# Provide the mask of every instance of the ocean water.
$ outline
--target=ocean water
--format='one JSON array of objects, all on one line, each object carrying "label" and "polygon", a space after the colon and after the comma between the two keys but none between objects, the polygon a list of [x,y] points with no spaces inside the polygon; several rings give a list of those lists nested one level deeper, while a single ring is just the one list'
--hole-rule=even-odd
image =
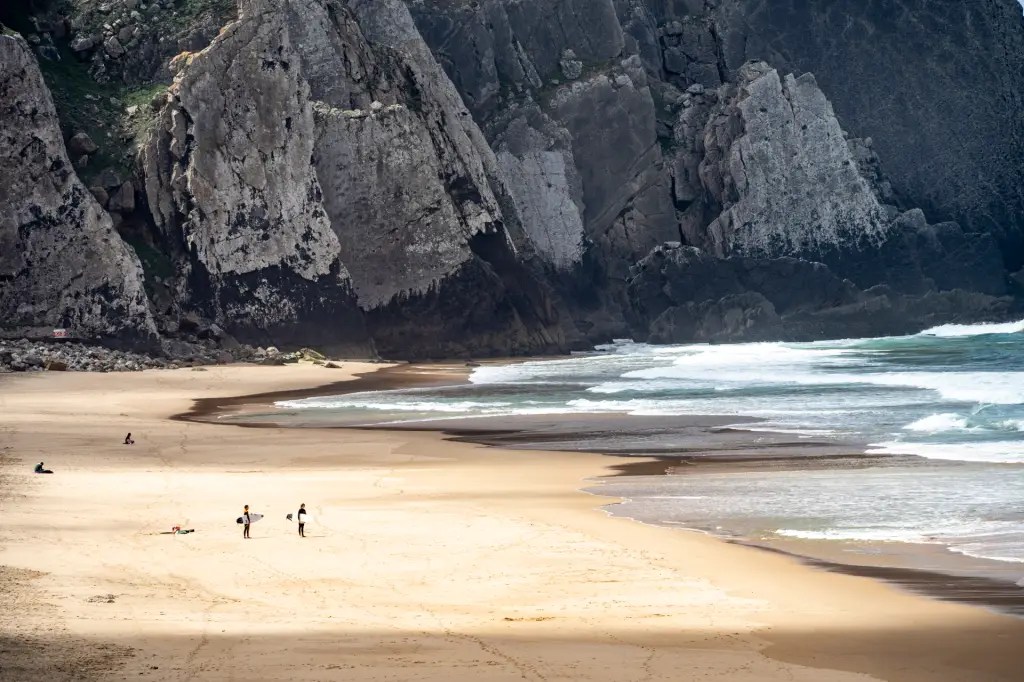
[{"label": "ocean water", "polygon": [[374,423],[428,422],[440,427],[452,418],[577,414],[618,414],[639,416],[736,415],[738,430],[784,434],[794,441],[853,443],[872,458],[861,466],[801,467],[613,479],[601,491],[628,499],[615,511],[649,522],[680,524],[722,533],[819,540],[940,544],[952,552],[1006,563],[1024,563],[1024,321],[1006,324],[940,326],[912,336],[818,342],[655,346],[622,341],[564,359],[484,366],[473,370],[469,385],[348,394],[282,402],[277,407],[292,413],[340,414]]}]

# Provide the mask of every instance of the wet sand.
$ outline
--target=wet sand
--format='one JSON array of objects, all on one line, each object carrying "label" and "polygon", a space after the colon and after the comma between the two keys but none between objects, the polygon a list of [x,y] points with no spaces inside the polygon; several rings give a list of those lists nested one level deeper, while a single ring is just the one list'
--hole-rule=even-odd
[{"label": "wet sand", "polygon": [[[0,433],[3,439],[0,557],[0,679],[13,680],[91,679],[200,680],[593,680],[904,681],[1019,680],[1024,621],[976,608],[919,597],[879,581],[812,568],[791,557],[738,546],[711,537],[611,518],[598,509],[610,500],[578,491],[624,460],[589,454],[486,447],[423,431],[251,428],[170,418],[189,411],[194,399],[213,399],[319,388],[376,368],[347,362],[344,369],[238,366],[111,375],[53,373],[0,377]],[[246,541],[233,521],[244,502],[266,515]],[[301,502],[315,515],[303,540],[283,517]],[[42,458],[57,474],[34,476],[30,468]],[[164,534],[177,524],[197,530],[188,536]],[[138,441],[131,448],[120,443],[129,429]],[[236,411],[266,399],[234,401]]]},{"label": "wet sand", "polygon": [[[458,362],[399,365],[359,376],[355,381],[307,390],[223,400],[197,401],[195,408],[181,418],[201,421],[226,417],[243,425],[260,427],[271,424],[296,428],[339,428],[441,433],[449,440],[504,448],[593,453],[624,456],[608,468],[620,476],[694,475],[751,471],[766,472],[913,466],[951,466],[911,456],[865,455],[866,443],[756,431],[758,418],[706,415],[642,416],[619,414],[528,415],[460,418],[427,421],[367,423],[365,416],[307,412],[271,407],[276,401],[360,392],[465,384],[471,369]],[[724,536],[731,542],[787,554],[817,568],[886,581],[920,594],[1024,616],[1024,590],[1016,583],[1021,576],[1017,565],[975,558],[948,552],[943,546],[907,543],[799,540],[779,537],[765,538],[759,533]],[[694,529],[722,536],[721,532],[698,526]],[[591,486],[587,491],[601,495],[601,486]]]}]

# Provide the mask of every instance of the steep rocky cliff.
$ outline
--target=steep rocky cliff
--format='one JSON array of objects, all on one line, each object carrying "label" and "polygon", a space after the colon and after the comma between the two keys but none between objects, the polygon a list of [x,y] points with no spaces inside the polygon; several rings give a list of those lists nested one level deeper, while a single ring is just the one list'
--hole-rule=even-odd
[{"label": "steep rocky cliff", "polygon": [[[500,180],[497,160],[420,37],[401,2],[344,3],[333,0],[243,1],[238,20],[228,25],[207,49],[175,58],[176,77],[144,155],[147,193],[157,227],[181,265],[177,294],[240,338],[370,347],[371,342],[388,355],[406,352],[441,356],[471,352],[466,330],[495,351],[511,353],[559,347],[559,339],[540,283],[516,256],[528,247]],[[488,305],[482,311],[468,306],[467,293]]]},{"label": "steep rocky cliff", "polygon": [[114,231],[111,219],[77,177],[68,158],[51,99],[28,43],[18,35],[0,35],[0,335],[48,336],[54,328],[71,328],[83,335],[117,345],[148,346],[155,342],[156,330],[143,287],[142,269],[136,256]]},{"label": "steep rocky cliff", "polygon": [[721,47],[721,64],[729,71],[752,59],[765,59],[782,71],[812,72],[833,103],[843,127],[856,137],[869,137],[903,205],[919,207],[933,220],[955,220],[970,232],[988,232],[1000,238],[1006,263],[1014,271],[1024,264],[1024,118],[1016,114],[1024,108],[1024,18],[1015,0],[977,0],[970,2],[930,2],[926,0],[889,0],[860,3],[801,2],[794,0],[725,0],[711,13]]},{"label": "steep rocky cliff", "polygon": [[[62,75],[76,64],[115,95],[155,91],[151,117],[147,106],[130,105],[119,138],[139,147],[135,184],[112,185],[99,174],[86,198],[98,196],[135,249],[145,249],[147,283],[166,330],[169,317],[199,314],[243,340],[280,345],[315,344],[397,357],[555,352],[625,334],[656,340],[809,337],[903,331],[938,320],[1009,316],[1017,311],[1023,282],[1008,275],[1024,265],[1024,19],[1013,0],[984,0],[978,4],[883,0],[875,3],[767,2],[758,0],[62,0],[33,20],[36,51],[43,60],[64,59],[61,69],[44,69],[65,102],[70,89]],[[80,153],[79,119],[61,110],[67,144]],[[75,163],[92,177],[98,171],[88,151]],[[120,306],[124,295],[110,291],[108,306]],[[129,264],[118,276],[139,279]]]},{"label": "steep rocky cliff", "polygon": [[[301,77],[286,26],[254,3],[241,20],[229,25],[205,51],[179,56],[176,66],[181,69],[158,117],[159,127],[145,150],[144,170],[150,207],[164,244],[180,264],[177,296],[244,338],[254,333],[287,340],[309,336],[315,341],[331,338],[331,327],[348,322],[346,315],[353,307],[350,276],[340,261],[340,247],[322,203],[322,192],[310,160],[314,144],[313,115],[307,82]],[[366,339],[357,315],[356,326],[347,336],[356,342]]]},{"label": "steep rocky cliff", "polygon": [[[534,189],[531,203],[547,206],[583,205],[582,220],[591,256],[617,274],[633,259],[620,240],[602,240],[607,205],[624,234],[660,241],[676,240],[703,249],[725,273],[757,259],[795,258],[806,263],[819,263],[858,291],[881,285],[906,297],[961,290],[982,293],[985,300],[922,307],[921,315],[887,316],[862,307],[860,333],[882,333],[909,328],[940,316],[1008,314],[1006,263],[1016,269],[1021,255],[1014,236],[1023,227],[1018,183],[1005,181],[1024,172],[1019,120],[997,109],[1024,93],[1024,22],[1009,0],[967,10],[894,0],[867,4],[803,3],[679,0],[597,0],[587,3],[490,0],[472,3],[408,0],[421,30],[494,145],[501,147],[510,135],[557,149],[564,177],[583,181],[547,183],[544,201]],[[650,101],[645,109],[631,106],[627,89],[597,108],[586,102],[570,117],[561,106],[585,84],[629,69],[631,83],[642,83]],[[628,276],[634,335],[644,336],[657,317],[642,280],[691,279],[681,267],[666,274],[655,259],[642,261]],[[638,157],[614,135],[646,129],[647,156]],[[951,41],[962,38],[969,47],[968,69],[953,68]],[[938,169],[935,159],[950,159],[952,128],[958,129],[957,146],[970,146],[970,153]],[[683,324],[672,333],[655,330],[652,337],[664,341],[703,338]],[[677,305],[716,303],[715,293],[688,298],[678,285],[673,299]],[[954,90],[956,99],[976,99],[954,115],[939,88]],[[991,144],[1003,151],[1000,160],[983,168],[966,160],[983,158]],[[986,71],[1000,76],[984,93],[970,78]],[[760,277],[779,276],[776,288],[787,286],[788,271],[762,267]],[[803,334],[840,334],[838,323],[828,328],[805,325]],[[586,196],[586,177],[610,181]],[[884,118],[869,112],[877,98],[887,103]],[[918,51],[897,58],[910,35]],[[829,74],[829,87],[819,87],[818,68]],[[867,40],[886,42],[882,50],[864,48]],[[605,279],[599,285],[615,292],[618,282]],[[886,69],[877,54],[902,65]],[[830,99],[834,91],[842,106],[837,113]],[[808,295],[808,305],[831,306]],[[899,299],[912,314],[912,299]],[[947,221],[929,225],[926,215]],[[528,124],[515,113],[529,111]],[[718,297],[737,293],[727,286]],[[852,65],[844,70],[839,53]]]}]

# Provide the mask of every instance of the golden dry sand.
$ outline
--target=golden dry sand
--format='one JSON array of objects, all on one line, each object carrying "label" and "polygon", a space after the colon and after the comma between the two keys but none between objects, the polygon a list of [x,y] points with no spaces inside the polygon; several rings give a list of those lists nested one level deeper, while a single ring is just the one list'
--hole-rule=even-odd
[{"label": "golden dry sand", "polygon": [[[599,507],[613,501],[578,492],[585,480],[605,474],[617,459],[587,454],[524,452],[448,442],[436,433],[238,427],[168,419],[190,408],[193,399],[313,387],[381,366],[346,363],[344,368],[238,366],[108,375],[56,373],[0,376],[0,679],[263,680],[646,680],[695,680],[833,682],[876,679],[938,682],[1024,680],[1024,620],[911,595],[879,582],[815,570],[788,558],[689,533],[607,517]],[[243,540],[235,520],[245,503],[267,517],[252,526],[252,540]],[[303,540],[285,516],[302,502],[314,517]],[[31,474],[40,459],[57,472],[53,477]],[[176,525],[197,530],[191,535],[162,534]],[[130,430],[137,444],[120,444]]]}]

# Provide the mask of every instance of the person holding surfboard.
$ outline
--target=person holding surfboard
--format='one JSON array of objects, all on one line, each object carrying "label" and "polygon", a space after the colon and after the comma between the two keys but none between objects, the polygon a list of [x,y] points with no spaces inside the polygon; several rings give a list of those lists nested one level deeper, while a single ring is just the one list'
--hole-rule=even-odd
[{"label": "person holding surfboard", "polygon": [[243,525],[243,538],[247,539],[250,537],[249,532],[251,524],[257,522],[263,518],[262,514],[249,511],[249,506],[245,504],[243,514],[236,519],[237,524]]},{"label": "person holding surfboard", "polygon": [[304,532],[305,518],[307,513],[305,509],[305,504],[301,503],[297,514],[298,528],[298,532],[301,537],[305,537]]}]

